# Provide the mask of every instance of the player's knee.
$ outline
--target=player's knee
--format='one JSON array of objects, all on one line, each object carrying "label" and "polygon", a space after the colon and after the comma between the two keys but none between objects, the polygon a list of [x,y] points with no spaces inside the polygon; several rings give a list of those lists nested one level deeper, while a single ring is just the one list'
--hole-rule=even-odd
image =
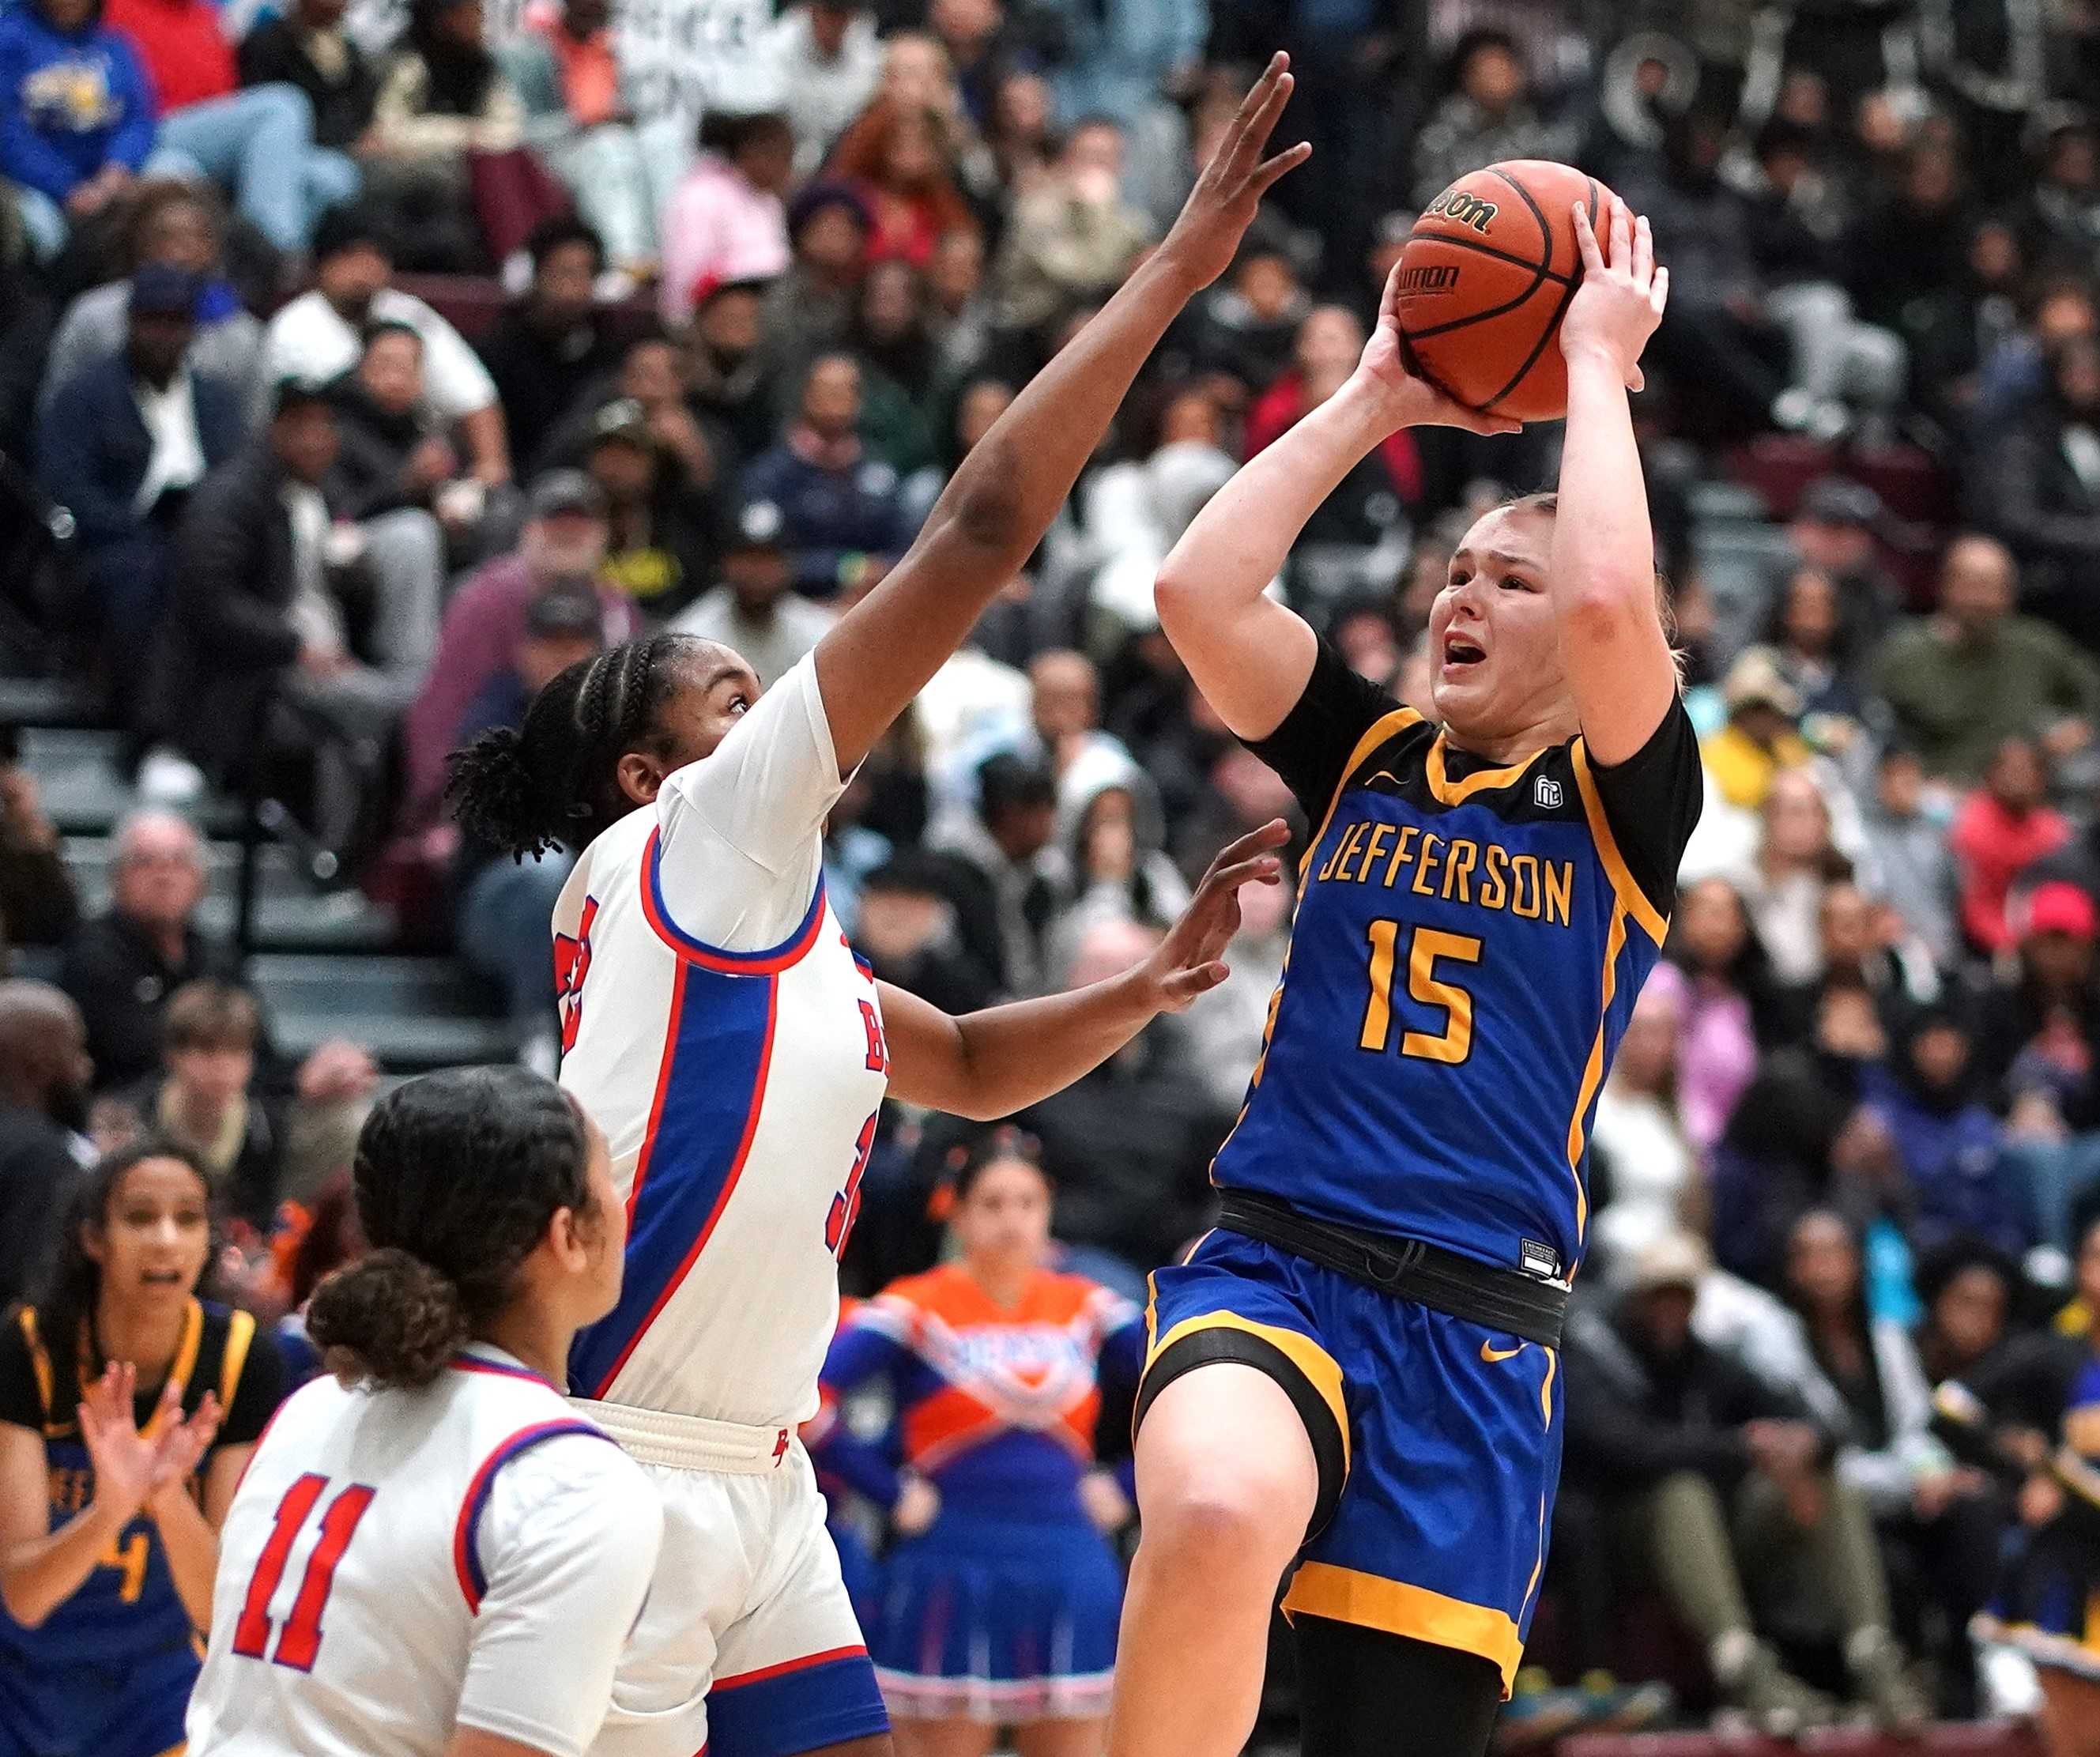
[{"label": "player's knee", "polygon": [[1190,1465],[1141,1497],[1143,1540],[1166,1562],[1183,1556],[1197,1559],[1207,1574],[1237,1564],[1268,1574],[1281,1569],[1304,1541],[1317,1487],[1309,1472],[1292,1470],[1281,1460],[1219,1459]]}]

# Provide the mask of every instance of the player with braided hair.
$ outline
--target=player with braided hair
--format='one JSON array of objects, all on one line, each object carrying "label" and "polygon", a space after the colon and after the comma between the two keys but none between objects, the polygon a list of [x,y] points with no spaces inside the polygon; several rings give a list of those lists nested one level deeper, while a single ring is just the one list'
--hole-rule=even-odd
[{"label": "player with braided hair", "polygon": [[612,1757],[770,1757],[818,1750],[862,1757],[889,1751],[886,1717],[796,1429],[818,1410],[817,1378],[835,1327],[837,1274],[886,1089],[910,1102],[985,1119],[1004,1115],[1067,1084],[1220,979],[1242,883],[1278,878],[1279,822],[1225,850],[1184,916],[1141,966],[1092,988],[955,1018],[874,979],[827,907],[822,881],[823,824],[854,770],[1028,559],[1150,351],[1189,299],[1227,267],[1265,189],[1306,152],[1262,156],[1291,85],[1280,55],[1249,94],[1167,237],[972,449],[907,555],[769,691],[737,653],[697,638],[662,634],[584,660],[547,685],[518,731],[487,734],[458,758],[452,797],[464,825],[521,857],[557,843],[580,855],[554,912],[563,1082],[605,1128],[629,1225],[625,1291],[613,1313],[580,1335],[568,1362],[571,1392],[650,1471],[664,1501],[665,1536],[656,1585],[628,1649],[597,1750]]},{"label": "player with braided hair", "polygon": [[383,1098],[360,1131],[353,1176],[359,1216],[373,1251],[321,1282],[309,1306],[310,1331],[329,1369],[279,1410],[233,1496],[219,1550],[208,1653],[188,1715],[188,1748],[201,1757],[287,1757],[312,1751],[389,1752],[410,1757],[580,1757],[603,1719],[615,1662],[652,1578],[662,1511],[641,1469],[556,1389],[576,1328],[611,1309],[620,1287],[626,1226],[602,1134],[554,1083],[517,1067],[452,1070],[409,1082]]}]

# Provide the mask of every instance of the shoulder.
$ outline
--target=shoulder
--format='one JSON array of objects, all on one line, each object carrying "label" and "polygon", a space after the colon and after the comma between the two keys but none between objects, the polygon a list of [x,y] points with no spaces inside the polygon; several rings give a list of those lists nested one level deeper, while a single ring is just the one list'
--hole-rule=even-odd
[{"label": "shoulder", "polygon": [[24,1303],[15,1306],[0,1318],[0,1422],[42,1433],[48,1420],[51,1397],[50,1357],[42,1346],[34,1309]]}]

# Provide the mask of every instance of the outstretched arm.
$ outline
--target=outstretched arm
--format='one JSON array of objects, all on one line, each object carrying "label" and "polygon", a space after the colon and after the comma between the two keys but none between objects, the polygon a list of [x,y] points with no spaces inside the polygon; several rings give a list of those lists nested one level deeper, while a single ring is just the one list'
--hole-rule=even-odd
[{"label": "outstretched arm", "polygon": [[891,1094],[906,1101],[980,1121],[1004,1117],[1064,1088],[1116,1053],[1162,1011],[1180,1011],[1228,975],[1220,956],[1240,924],[1239,889],[1246,882],[1277,883],[1282,865],[1273,852],[1289,839],[1288,826],[1276,819],[1229,845],[1214,861],[1188,908],[1151,956],[1131,971],[1083,988],[953,1017],[902,990],[883,984],[880,999],[892,1059]]},{"label": "outstretched arm", "polygon": [[1275,731],[1303,693],[1312,669],[1317,641],[1308,624],[1264,593],[1308,519],[1358,462],[1401,427],[1419,425],[1455,426],[1480,434],[1514,432],[1519,423],[1466,409],[1406,371],[1397,314],[1397,265],[1386,288],[1379,321],[1356,371],[1336,393],[1243,466],[1201,511],[1164,562],[1154,587],[1162,627],[1206,698],[1237,736],[1257,740]]},{"label": "outstretched arm", "polygon": [[1279,54],[1248,95],[1168,236],[1089,324],[1038,375],[963,461],[909,551],[874,590],[825,635],[814,652],[818,679],[841,770],[857,765],[964,638],[995,595],[1015,576],[1039,541],[1150,351],[1189,298],[1225,270],[1266,189],[1308,153],[1303,144],[1264,161],[1260,152],[1292,89],[1286,57]]},{"label": "outstretched arm", "polygon": [[1659,321],[1667,297],[1668,271],[1656,266],[1650,227],[1615,197],[1600,241],[1580,204],[1573,212],[1585,276],[1561,325],[1561,345],[1568,366],[1569,402],[1549,572],[1567,674],[1586,744],[1595,761],[1609,766],[1633,757],[1646,744],[1674,700],[1679,681],[1657,602],[1653,545],[1640,457],[1633,428],[1627,391],[1641,385],[1639,355]]}]

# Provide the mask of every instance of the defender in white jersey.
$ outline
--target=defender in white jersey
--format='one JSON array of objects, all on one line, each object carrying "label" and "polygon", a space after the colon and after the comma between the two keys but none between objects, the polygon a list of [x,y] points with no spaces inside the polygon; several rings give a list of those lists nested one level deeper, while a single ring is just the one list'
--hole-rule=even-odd
[{"label": "defender in white jersey", "polygon": [[604,1719],[616,1661],[649,1589],[661,1536],[661,1508],[642,1468],[572,1406],[554,1384],[578,1325],[603,1314],[619,1294],[624,1229],[602,1139],[571,1098],[521,1069],[486,1069],[431,1075],[390,1094],[361,1133],[355,1176],[360,1218],[377,1250],[316,1290],[308,1327],[330,1370],[280,1408],[243,1477],[221,1536],[209,1652],[188,1714],[188,1746],[200,1757],[582,1757]]},{"label": "defender in white jersey", "polygon": [[1278,823],[1226,851],[1184,917],[1144,966],[1092,989],[955,1019],[880,982],[854,959],[822,892],[822,826],[852,771],[1027,559],[1154,343],[1191,295],[1226,267],[1266,185],[1304,157],[1302,147],[1263,162],[1260,152],[1290,86],[1280,56],[1249,96],[1168,239],[972,450],[910,552],[763,700],[750,666],[717,644],[670,633],[604,653],[559,675],[535,698],[521,731],[487,733],[457,760],[453,797],[469,832],[518,854],[559,843],[582,854],[556,912],[556,962],[565,1050],[562,1079],[606,1128],[629,1219],[629,1287],[615,1313],[577,1339],[569,1377],[590,1415],[652,1469],[667,1514],[659,1583],[620,1673],[599,1751],[617,1757],[779,1757],[813,1750],[887,1750],[886,1721],[795,1427],[817,1410],[816,1377],[835,1325],[836,1258],[850,1230],[885,1088],[910,1102],[977,1117],[1002,1116],[1070,1083],[1127,1042],[1150,1018],[1220,981],[1241,882],[1276,877]]}]

